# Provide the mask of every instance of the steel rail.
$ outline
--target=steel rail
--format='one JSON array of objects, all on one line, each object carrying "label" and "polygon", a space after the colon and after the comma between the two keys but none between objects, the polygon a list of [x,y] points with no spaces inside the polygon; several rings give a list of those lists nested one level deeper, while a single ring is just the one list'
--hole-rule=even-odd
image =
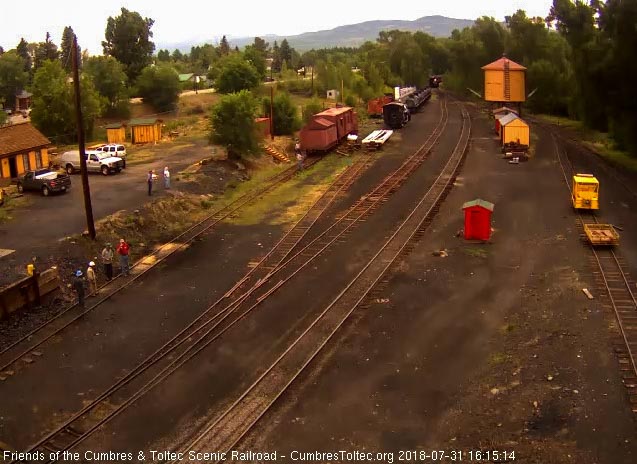
[{"label": "steel rail", "polygon": [[[42,447],[61,433],[73,436],[73,441],[83,435],[88,436],[89,431],[82,433],[73,428],[73,424],[84,417],[88,413],[103,404],[109,396],[131,382],[145,371],[191,338],[199,329],[189,333],[189,329],[196,325],[210,310],[222,302],[233,289],[217,300],[203,313],[177,334],[110,387],[55,429],[42,438],[35,444],[29,447],[33,450]],[[309,218],[310,224],[304,226],[305,232],[313,225],[344,189],[348,187],[352,182],[368,164],[368,157],[360,157],[357,162],[340,173],[337,177],[301,218],[296,222],[260,261],[257,265],[248,271],[239,282],[244,282],[261,267],[291,235],[298,242],[304,236],[295,234],[295,229]],[[287,244],[288,253],[294,244]],[[52,451],[58,451],[56,446]],[[285,257],[284,253],[281,259]]]},{"label": "steel rail", "polygon": [[[8,360],[0,367],[0,373],[7,374],[12,366],[22,359],[27,358],[39,347],[54,336],[119,292],[126,288],[157,265],[176,252],[184,248],[197,237],[206,232],[220,222],[233,214],[241,208],[255,199],[273,189],[292,178],[297,171],[297,167],[290,167],[284,171],[266,180],[266,185],[254,191],[248,192],[191,227],[156,250],[151,254],[139,260],[131,269],[134,269],[148,259],[158,255],[164,249],[174,244],[183,237],[188,237],[183,241],[179,242],[177,246],[162,257],[152,261],[150,265],[141,272],[134,275],[93,304],[68,320],[48,334]],[[42,324],[0,352],[1,357],[22,343],[30,342],[32,337],[47,328],[51,328],[54,323],[62,317],[68,315],[73,309],[78,307],[77,303],[73,304],[51,319]],[[102,289],[111,285],[117,278],[123,279],[120,274],[112,281],[100,287]],[[319,158],[313,158],[310,162],[310,166],[316,163]]]},{"label": "steel rail", "polygon": [[[266,281],[260,279],[250,291],[240,297],[219,313],[215,314],[212,318],[196,329],[170,349],[162,350],[179,337],[189,328],[205,316],[207,312],[219,303],[218,301],[188,327],[178,334],[170,341],[147,359],[149,364],[145,366],[140,365],[130,373],[135,377],[164,357],[186,341],[190,341],[190,347],[182,353],[137,392],[118,406],[99,422],[84,432],[75,431],[72,435],[72,441],[63,448],[69,449],[85,439],[94,431],[116,416],[129,405],[155,386],[182,365],[197,354],[203,347],[199,349],[194,353],[189,355],[189,350],[196,346],[200,341],[204,339],[229,315],[229,311],[235,308],[245,300],[245,296],[260,287]],[[59,432],[68,433],[71,424],[96,406],[92,404],[68,420],[65,424],[42,439],[30,449],[35,449],[45,444]],[[437,129],[415,153],[410,159],[417,155],[422,155],[425,149],[430,150],[433,143],[430,143],[435,134],[434,143],[438,139],[446,125],[447,116],[446,100]],[[257,304],[253,305],[238,318],[233,321],[212,339],[208,341],[204,347],[211,343],[271,294],[280,287],[281,281],[276,287],[270,290],[258,300]],[[193,341],[192,338],[195,334],[218,318],[224,312],[228,313],[220,321],[200,337]],[[132,379],[127,376],[126,383],[120,382],[112,387],[95,401],[102,402],[105,398]],[[397,171],[405,169],[406,162]],[[242,279],[239,283],[243,283],[246,279]],[[238,287],[234,286],[231,292]],[[267,256],[260,262],[266,260]],[[295,274],[301,270],[298,269]]]},{"label": "steel rail", "polygon": [[[426,220],[432,221],[431,215],[437,208],[454,181],[465,154],[470,134],[470,119],[463,107],[463,128],[462,134],[449,160],[436,180],[409,215],[366,265],[345,288],[292,343],[244,392],[240,397],[236,400],[209,425],[184,447],[187,452],[210,435],[212,442],[205,445],[221,453],[230,451],[253,427],[312,361],[370,292],[397,261],[407,246],[415,237]],[[308,340],[307,335],[317,327],[319,345],[305,348],[310,350],[305,356],[295,360],[293,351],[299,344]],[[231,415],[232,424],[224,424],[222,420]],[[408,236],[397,242],[396,238],[403,232]],[[263,385],[268,376],[274,385]],[[291,374],[286,376],[286,360],[291,365],[287,367]],[[318,324],[327,320],[326,327],[321,328]],[[376,264],[380,265],[380,271],[371,268]],[[372,275],[366,278],[365,274],[370,268]],[[335,325],[329,326],[331,316],[334,320]],[[355,289],[356,284],[363,285],[362,289]],[[380,256],[386,251],[390,255],[386,257]],[[328,315],[333,310],[337,315]],[[468,120],[468,129],[464,123]],[[347,294],[353,288],[352,295]],[[392,245],[398,248],[392,250]],[[338,314],[340,309],[344,314]]]},{"label": "steel rail", "polygon": [[[612,287],[607,277],[609,272],[614,272],[620,275],[622,279],[622,285],[625,289],[624,294],[629,296],[635,310],[637,307],[637,298],[631,287],[630,282],[617,255],[613,249],[609,248],[605,250],[614,263],[613,270],[605,269],[602,263],[602,257],[600,251],[591,245],[590,249],[592,253],[596,264],[603,282],[604,289],[609,298],[620,331],[621,337],[626,348],[630,366],[632,369],[632,374],[637,380],[637,355],[632,347],[637,344],[637,337],[635,337],[635,341],[631,342],[619,306],[616,302],[620,300],[612,293],[621,291],[620,289]],[[572,196],[572,191],[567,172],[553,131],[550,131],[552,136],[556,155],[563,174],[566,185]],[[576,212],[582,229],[587,222],[580,212]],[[571,173],[573,174],[576,172],[567,156],[567,159]],[[598,223],[597,217],[592,215],[592,223]],[[633,412],[637,412],[637,406],[632,407]]]}]

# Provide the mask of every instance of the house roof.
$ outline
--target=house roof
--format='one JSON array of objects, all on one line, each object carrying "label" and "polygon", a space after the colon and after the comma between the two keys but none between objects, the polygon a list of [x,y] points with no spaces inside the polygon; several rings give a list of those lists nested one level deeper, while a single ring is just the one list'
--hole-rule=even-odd
[{"label": "house roof", "polygon": [[160,124],[163,120],[156,118],[138,118],[136,119],[132,119],[129,121],[129,125],[132,126],[153,125],[159,122]]},{"label": "house roof", "polygon": [[322,128],[327,128],[335,125],[335,123],[327,119],[319,117],[315,117],[312,121],[312,126],[319,126]]},{"label": "house roof", "polygon": [[502,106],[502,107],[495,109],[491,112],[495,115],[506,112],[518,114],[518,111],[514,109],[504,106]]},{"label": "house roof", "polygon": [[353,109],[350,107],[342,107],[338,108],[329,108],[317,114],[316,116],[336,116],[350,111]]},{"label": "house roof", "polygon": [[22,99],[30,98],[33,94],[25,90],[21,90],[23,91],[17,93],[16,96],[17,98]]},{"label": "house roof", "polygon": [[505,70],[505,64],[508,63],[509,69],[515,71],[520,70],[518,71],[526,70],[527,68],[505,57],[499,59],[482,67],[482,70]]},{"label": "house roof", "polygon": [[179,74],[179,79],[182,83],[183,82],[190,80],[194,75],[194,73],[187,73],[183,74]]},{"label": "house roof", "polygon": [[51,141],[29,123],[21,123],[0,128],[0,156],[15,154],[40,148],[50,145]]},{"label": "house roof", "polygon": [[126,124],[122,122],[118,123],[115,123],[106,125],[105,128],[106,129],[118,129],[126,126]]},{"label": "house roof", "polygon": [[503,127],[504,126],[516,119],[519,119],[519,115],[518,117],[515,113],[510,113],[500,118],[500,123]]},{"label": "house roof", "polygon": [[264,122],[268,121],[269,123],[269,118],[267,117],[258,117],[260,118],[255,118],[255,122],[260,123],[260,122]]},{"label": "house roof", "polygon": [[464,203],[462,208],[465,209],[472,207],[477,206],[484,208],[490,211],[494,211],[494,204],[484,200],[478,199]]}]

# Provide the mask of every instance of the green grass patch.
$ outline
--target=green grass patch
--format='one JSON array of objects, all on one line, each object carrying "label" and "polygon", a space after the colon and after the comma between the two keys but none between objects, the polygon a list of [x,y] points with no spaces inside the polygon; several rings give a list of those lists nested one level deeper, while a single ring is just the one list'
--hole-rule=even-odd
[{"label": "green grass patch", "polygon": [[0,208],[0,224],[7,222],[13,219],[14,214],[18,209],[23,208],[31,204],[31,199],[26,196],[20,196],[14,197],[15,191],[15,186],[4,188],[4,189],[7,194],[4,197],[4,204]]},{"label": "green grass patch", "polygon": [[464,252],[468,255],[472,257],[479,258],[483,259],[488,257],[488,253],[486,249],[474,247],[464,248]]},{"label": "green grass patch", "polygon": [[509,356],[504,353],[498,352],[494,353],[492,353],[489,357],[489,363],[493,366],[501,365],[502,364],[508,361],[509,357]]},{"label": "green grass patch", "polygon": [[625,151],[617,150],[614,142],[611,136],[607,133],[594,130],[585,127],[582,122],[562,117],[547,115],[537,115],[538,119],[548,122],[556,126],[566,128],[572,131],[581,142],[585,146],[597,153],[603,158],[615,165],[633,172],[637,172],[637,158]]},{"label": "green grass patch", "polygon": [[512,332],[516,329],[516,326],[513,324],[508,323],[500,327],[500,329],[499,329],[502,334],[508,334]]},{"label": "green grass patch", "polygon": [[[229,222],[239,225],[272,224],[281,224],[292,223],[298,220],[320,196],[345,167],[352,162],[351,158],[342,157],[332,153],[312,167],[296,175],[290,180],[262,197],[258,201],[244,208],[238,216],[230,219]],[[231,198],[235,198],[240,194],[244,193],[244,189],[236,188],[237,192],[232,191]]]}]

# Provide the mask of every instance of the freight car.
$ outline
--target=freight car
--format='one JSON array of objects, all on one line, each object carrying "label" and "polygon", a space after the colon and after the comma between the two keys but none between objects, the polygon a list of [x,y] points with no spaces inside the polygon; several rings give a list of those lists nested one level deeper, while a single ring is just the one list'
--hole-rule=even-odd
[{"label": "freight car", "polygon": [[370,100],[367,105],[367,112],[369,117],[377,117],[379,118],[383,116],[383,106],[388,103],[394,101],[394,97],[390,94],[385,94],[384,96]]},{"label": "freight car", "polygon": [[398,129],[403,127],[412,118],[409,110],[405,104],[398,102],[392,102],[383,106],[383,115],[384,123],[389,127],[393,129]]},{"label": "freight car", "polygon": [[405,104],[411,113],[417,112],[423,104],[431,98],[431,88],[428,87],[424,89],[417,90],[404,99],[403,103]]},{"label": "freight car", "polygon": [[330,108],[313,116],[311,121],[307,125],[301,129],[299,136],[301,149],[309,154],[319,152],[326,152],[342,141],[346,139],[349,134],[358,132],[358,125],[357,116],[352,107],[342,107],[340,108]]}]

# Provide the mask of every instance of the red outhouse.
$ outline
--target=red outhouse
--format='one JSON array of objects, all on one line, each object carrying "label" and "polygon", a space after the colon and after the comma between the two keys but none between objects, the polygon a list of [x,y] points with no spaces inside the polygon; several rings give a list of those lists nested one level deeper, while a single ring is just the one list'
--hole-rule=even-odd
[{"label": "red outhouse", "polygon": [[463,205],[464,215],[464,238],[467,240],[489,240],[491,233],[491,218],[495,204],[479,199],[467,202]]}]

